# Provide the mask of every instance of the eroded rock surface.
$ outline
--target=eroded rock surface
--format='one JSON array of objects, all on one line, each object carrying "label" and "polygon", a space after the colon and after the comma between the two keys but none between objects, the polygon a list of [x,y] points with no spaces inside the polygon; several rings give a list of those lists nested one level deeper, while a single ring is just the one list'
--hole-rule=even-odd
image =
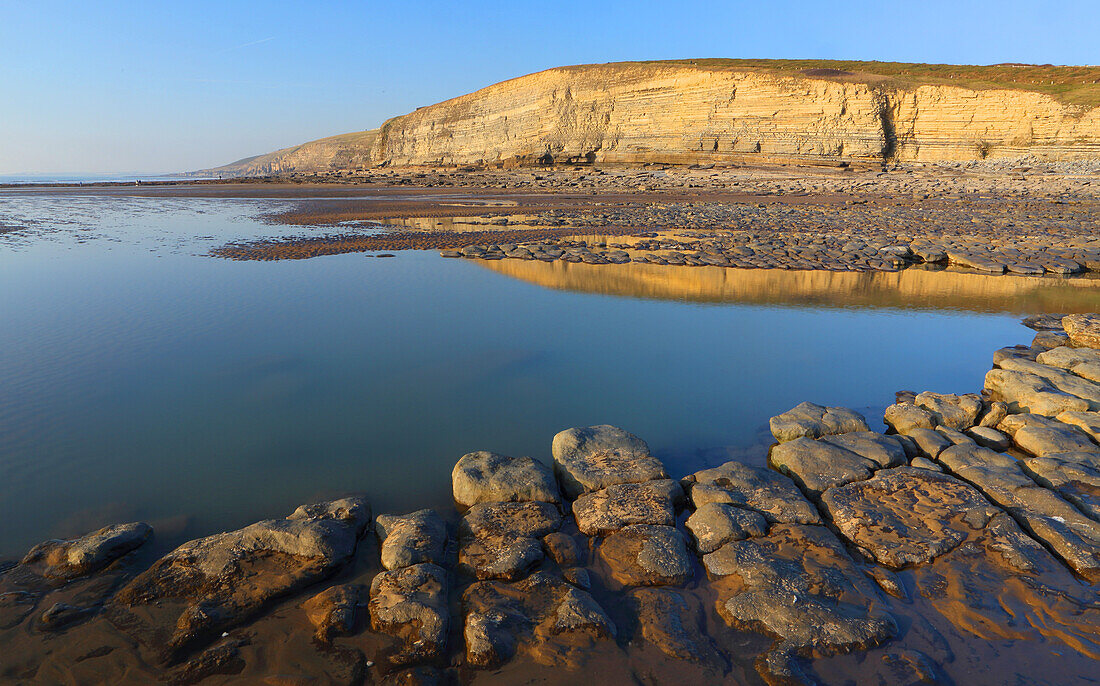
[{"label": "eroded rock surface", "polygon": [[694,567],[683,536],[677,529],[667,526],[638,524],[625,527],[606,537],[599,546],[600,556],[607,565],[614,579],[625,586],[682,585],[694,576]]},{"label": "eroded rock surface", "polygon": [[359,604],[363,594],[363,587],[353,584],[340,584],[329,588],[306,601],[302,606],[315,629],[315,639],[322,644],[329,644],[334,636],[350,635],[355,629]]},{"label": "eroded rock surface", "polygon": [[152,536],[152,528],[142,522],[109,526],[75,539],[67,540],[48,540],[35,546],[25,555],[20,564],[32,568],[46,578],[70,579],[90,574],[105,567],[117,559],[143,545]]},{"label": "eroded rock surface", "polygon": [[460,542],[458,569],[479,579],[496,579],[513,580],[524,574],[543,559],[542,537],[557,530],[561,524],[561,516],[554,504],[540,502],[483,503],[470,509],[459,525]]},{"label": "eroded rock surface", "polygon": [[812,524],[820,523],[820,514],[790,479],[770,469],[749,466],[735,461],[731,461],[717,467],[697,472],[685,478],[682,482],[696,508],[701,508],[710,503],[728,504],[758,511],[770,522]]},{"label": "eroded rock surface", "polygon": [[556,503],[561,502],[557,484],[551,471],[547,466],[529,457],[510,457],[486,451],[480,451],[465,455],[458,461],[452,473],[453,496],[458,504],[468,507],[481,503],[517,501],[536,501]]},{"label": "eroded rock surface", "polygon": [[467,662],[477,668],[494,668],[510,660],[519,652],[524,652],[542,664],[576,667],[582,661],[584,651],[599,642],[611,641],[616,633],[616,627],[598,603],[587,593],[548,573],[538,572],[518,582],[481,581],[472,585],[464,592],[462,602],[465,619],[464,635]]},{"label": "eroded rock surface", "polygon": [[580,495],[573,504],[572,511],[581,532],[589,536],[606,534],[632,524],[674,525],[676,518],[676,504],[683,499],[682,489],[676,481],[665,479],[640,483],[619,484]]},{"label": "eroded rock surface", "polygon": [[709,553],[730,542],[752,537],[766,535],[768,528],[768,521],[761,513],[727,504],[709,502],[700,507],[689,516],[685,524],[695,541],[697,550],[702,554]]},{"label": "eroded rock surface", "polygon": [[1036,359],[1042,364],[1067,370],[1085,379],[1095,382],[1100,382],[1100,350],[1088,348],[1076,348],[1065,346],[1059,346],[1039,354]]},{"label": "eroded rock surface", "polygon": [[447,528],[445,522],[434,510],[426,509],[403,515],[379,515],[376,519],[375,529],[379,539],[381,560],[383,567],[389,570],[425,562],[439,564],[443,563],[447,540]]},{"label": "eroded rock surface", "polygon": [[1092,314],[1073,314],[1062,318],[1062,326],[1074,344],[1081,347],[1095,349],[1100,349],[1100,315]]},{"label": "eroded rock surface", "polygon": [[1000,510],[993,506],[973,487],[951,476],[938,472],[907,467],[898,467],[877,472],[872,478],[831,489],[822,496],[821,502],[831,520],[842,535],[857,545],[879,563],[897,569],[917,564],[924,564],[953,549],[967,538],[970,531],[984,527]]},{"label": "eroded rock surface", "polygon": [[772,526],[767,536],[733,542],[704,557],[704,564],[718,593],[718,612],[733,627],[762,632],[776,638],[775,645],[758,660],[758,669],[769,682],[810,681],[797,657],[808,654],[829,655],[880,645],[898,632],[895,620],[883,609],[881,594],[868,578],[859,571],[839,540],[829,530],[819,526],[777,524]]},{"label": "eroded rock surface", "polygon": [[1100,523],[1090,519],[1052,491],[1039,485],[1023,471],[1019,462],[1009,456],[976,446],[954,446],[941,453],[939,460],[954,474],[974,485],[989,499],[1009,512],[1035,537],[1048,545],[1080,575],[1093,582],[1100,580]]},{"label": "eroded rock surface", "polygon": [[804,437],[816,438],[856,431],[868,431],[869,427],[862,415],[850,409],[837,407],[825,407],[808,402],[804,402],[786,412],[770,419],[770,428],[774,437],[781,443]]},{"label": "eroded rock surface", "polygon": [[631,591],[629,597],[644,639],[658,648],[670,658],[702,664],[715,674],[720,675],[726,670],[726,662],[712,639],[703,631],[703,613],[696,600],[681,591],[662,588],[642,588]]},{"label": "eroded rock surface", "polygon": [[976,394],[953,395],[929,392],[922,392],[916,396],[915,404],[929,412],[937,426],[944,426],[961,431],[976,425],[983,407],[982,399]]},{"label": "eroded rock surface", "polygon": [[770,453],[769,461],[779,471],[792,477],[807,494],[815,498],[830,487],[868,478],[877,469],[905,464],[907,460],[904,449],[900,443],[891,437],[867,431],[817,439],[802,438],[775,446]]},{"label": "eroded rock surface", "polygon": [[559,433],[553,438],[552,449],[555,472],[566,496],[574,498],[585,492],[599,490],[616,484],[644,482],[669,478],[663,464],[651,455],[647,444],[640,438],[613,426],[601,425],[583,428],[572,428]]},{"label": "eroded rock surface", "polygon": [[107,615],[117,627],[134,635],[166,661],[253,616],[271,600],[290,593],[329,575],[349,560],[370,517],[369,507],[363,498],[344,499],[300,507],[285,519],[261,521],[244,528],[188,542],[166,555],[129,583],[114,597]]},{"label": "eroded rock surface", "polygon": [[377,574],[371,584],[369,607],[372,628],[395,639],[395,648],[389,656],[391,664],[401,665],[434,659],[442,655],[446,647],[449,625],[448,594],[449,585],[446,570],[428,562]]},{"label": "eroded rock surface", "polygon": [[1031,373],[1001,369],[992,369],[986,374],[984,390],[992,400],[1004,402],[1012,413],[1033,413],[1052,417],[1064,411],[1087,411],[1090,406],[1088,401],[1061,391],[1044,379]]}]

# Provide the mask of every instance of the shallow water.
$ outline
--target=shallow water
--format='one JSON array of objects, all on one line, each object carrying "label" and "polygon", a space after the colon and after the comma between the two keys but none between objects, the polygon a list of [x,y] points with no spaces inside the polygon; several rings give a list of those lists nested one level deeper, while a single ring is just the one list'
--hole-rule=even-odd
[{"label": "shallow water", "polygon": [[[451,466],[463,453],[483,449],[548,459],[552,434],[569,426],[612,422],[644,437],[677,477],[731,457],[761,461],[767,446],[766,419],[804,400],[862,408],[873,424],[896,390],[978,391],[995,348],[1028,341],[1032,333],[1018,325],[1021,297],[1010,292],[986,297],[973,312],[927,295],[900,296],[879,281],[844,289],[829,284],[808,300],[786,272],[760,273],[705,268],[646,273],[643,282],[672,281],[689,285],[640,291],[617,287],[623,272],[606,267],[583,272],[587,285],[558,282],[532,271],[558,265],[442,259],[432,252],[406,252],[387,259],[350,254],[280,262],[237,262],[204,255],[227,241],[302,232],[300,228],[270,226],[253,218],[276,207],[275,201],[31,195],[0,195],[0,522],[0,556],[16,556],[43,538],[75,534],[121,520],[150,520],[164,544],[284,514],[302,501],[352,491],[366,491],[378,512],[449,503]],[[1026,308],[1065,308],[1066,282],[1029,280]],[[694,297],[721,274],[723,297]]]}]

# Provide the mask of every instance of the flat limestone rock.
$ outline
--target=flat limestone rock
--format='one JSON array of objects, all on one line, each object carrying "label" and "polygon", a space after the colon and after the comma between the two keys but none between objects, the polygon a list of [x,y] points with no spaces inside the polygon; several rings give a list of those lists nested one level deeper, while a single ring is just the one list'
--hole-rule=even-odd
[{"label": "flat limestone rock", "polygon": [[143,545],[152,536],[152,528],[143,521],[109,526],[75,539],[67,540],[48,540],[37,545],[26,554],[20,564],[26,567],[32,567],[44,577],[58,579],[71,579],[88,575],[105,567],[119,558]]},{"label": "flat limestone rock", "polygon": [[999,452],[1003,452],[1009,449],[1013,443],[1012,439],[1000,431],[991,427],[981,426],[971,428],[967,431],[967,435],[979,445]]},{"label": "flat limestone rock", "polygon": [[681,585],[690,580],[694,574],[693,564],[683,536],[678,530],[670,526],[648,525],[630,525],[611,534],[602,541],[599,547],[600,556],[607,565],[616,581],[624,586]]},{"label": "flat limestone rock", "polygon": [[1087,461],[1079,454],[1060,454],[1023,460],[1023,469],[1040,484],[1056,492],[1093,520],[1100,521],[1100,453],[1094,454],[1095,461]]},{"label": "flat limestone rock", "polygon": [[816,497],[829,488],[870,477],[874,470],[907,463],[904,447],[893,438],[867,431],[829,437],[818,440],[803,438],[774,446],[768,460],[780,472],[791,476],[808,495]]},{"label": "flat limestone rock", "polygon": [[1087,411],[1091,404],[1083,399],[1058,390],[1046,380],[1034,374],[1004,369],[992,369],[985,376],[984,390],[992,400],[1004,402],[1008,407],[1010,413],[1033,413],[1051,417],[1066,411]]},{"label": "flat limestone rock", "polygon": [[1013,442],[1024,451],[1036,456],[1070,452],[1084,452],[1095,451],[1100,452],[1100,448],[1082,431],[1073,426],[1052,420],[1048,420],[1042,423],[1033,422],[1019,428],[1012,437]]},{"label": "flat limestone rock", "polygon": [[375,527],[380,543],[381,562],[385,569],[391,570],[424,562],[442,564],[447,542],[447,530],[445,522],[434,510],[426,509],[403,515],[378,515]]},{"label": "flat limestone rock", "polygon": [[881,644],[897,634],[897,627],[892,617],[881,608],[882,596],[876,586],[858,569],[840,541],[826,528],[818,526],[775,524],[766,536],[733,542],[704,557],[704,563],[718,596],[718,612],[730,626],[739,629],[762,632],[775,637],[775,644],[758,660],[757,668],[767,682],[811,681],[800,662],[801,654],[829,655],[867,649]]},{"label": "flat limestone rock", "polygon": [[951,476],[930,470],[898,467],[879,471],[872,478],[831,489],[822,496],[822,504],[839,532],[868,553],[879,563],[895,569],[926,563],[953,549],[969,536],[970,531],[985,526],[1000,510],[994,507],[973,487]]},{"label": "flat limestone rock", "polygon": [[629,601],[640,625],[643,638],[670,658],[703,664],[718,675],[726,672],[726,662],[712,639],[703,631],[704,619],[702,610],[697,601],[680,591],[666,588],[641,588],[630,591]]},{"label": "flat limestone rock", "polygon": [[553,439],[552,448],[555,473],[566,496],[573,499],[583,493],[602,489],[615,484],[644,482],[669,478],[663,464],[651,455],[647,444],[640,438],[613,426],[601,425],[589,427],[568,429],[557,434]]},{"label": "flat limestone rock", "polygon": [[616,634],[615,625],[591,595],[556,577],[544,572],[538,572],[519,582],[481,581],[470,586],[463,594],[462,605],[465,616],[464,634],[467,663],[476,668],[493,669],[509,661],[518,653],[525,653],[541,664],[575,668],[581,665],[586,652],[599,643],[613,641]]},{"label": "flat limestone rock", "polygon": [[1074,348],[1066,346],[1059,346],[1037,355],[1037,361],[1045,365],[1063,369],[1083,378],[1095,382],[1100,382],[1100,350],[1085,348]]},{"label": "flat limestone rock", "polygon": [[917,395],[915,403],[931,414],[937,426],[943,426],[960,431],[967,429],[975,425],[983,408],[982,399],[976,394],[969,394],[959,395],[924,392]]},{"label": "flat limestone rock", "polygon": [[1052,387],[1063,393],[1079,398],[1087,402],[1089,410],[1100,410],[1100,384],[1090,381],[1063,369],[1016,357],[1007,357],[999,362],[998,366],[1005,370],[1014,371],[1031,374],[1042,379]]},{"label": "flat limestone rock", "polygon": [[554,504],[540,502],[508,502],[477,505],[470,509],[459,525],[460,530],[458,569],[479,579],[495,579],[514,580],[525,574],[545,558],[541,538],[557,530],[561,524],[561,516]]},{"label": "flat limestone rock", "polygon": [[899,434],[907,435],[914,428],[934,429],[936,421],[931,412],[913,403],[907,402],[899,402],[886,408],[884,415],[884,423]]},{"label": "flat limestone rock", "polygon": [[363,587],[353,584],[342,584],[331,587],[307,600],[302,606],[315,629],[315,639],[322,644],[330,644],[333,637],[338,636],[349,635],[355,630],[358,607],[363,593]]},{"label": "flat limestone rock", "polygon": [[995,427],[1008,415],[1008,407],[1006,403],[999,401],[993,401],[988,403],[986,408],[979,420],[979,426],[986,427]]},{"label": "flat limestone rock", "polygon": [[1075,346],[1100,350],[1100,315],[1094,314],[1073,314],[1062,318],[1062,326]]},{"label": "flat limestone rock", "polygon": [[547,466],[529,457],[510,457],[486,451],[480,451],[465,455],[458,461],[452,473],[453,496],[456,503],[468,507],[481,503],[517,501],[535,501],[559,503],[561,499],[557,484],[551,471]]},{"label": "flat limestone rock", "polygon": [[758,512],[721,503],[710,502],[697,509],[687,520],[685,525],[695,539],[696,547],[700,554],[710,553],[729,542],[767,534],[768,522],[763,515]]},{"label": "flat limestone rock", "polygon": [[285,519],[265,520],[240,529],[190,541],[159,559],[147,570],[133,579],[114,596],[107,610],[108,619],[118,628],[131,634],[159,653],[160,660],[168,661],[255,615],[269,602],[332,574],[352,557],[358,540],[371,518],[366,500],[354,497],[300,507]]},{"label": "flat limestone rock", "polygon": [[804,437],[814,438],[856,431],[869,431],[866,421],[861,415],[850,409],[837,407],[826,407],[807,402],[803,402],[791,410],[770,419],[770,429],[777,441],[782,443]]},{"label": "flat limestone rock", "polygon": [[938,460],[954,474],[974,485],[989,499],[1009,512],[1035,537],[1045,543],[1079,574],[1092,582],[1100,581],[1100,523],[1090,519],[1053,491],[1039,485],[1023,471],[1021,464],[1011,457],[976,446],[954,446],[942,452]]},{"label": "flat limestone rock", "polygon": [[580,495],[573,504],[573,513],[580,531],[589,536],[606,534],[632,524],[674,525],[676,520],[676,504],[683,499],[683,491],[676,481],[665,479],[634,484],[619,484]]},{"label": "flat limestone rock", "polygon": [[1062,319],[1066,316],[1062,314],[1040,314],[1026,317],[1020,322],[1025,326],[1037,331],[1063,331]]},{"label": "flat limestone rock", "polygon": [[446,648],[449,625],[448,594],[449,585],[446,570],[428,562],[377,574],[371,583],[369,607],[372,629],[390,636],[396,641],[396,649],[387,657],[392,664],[399,665],[432,660],[442,655]]},{"label": "flat limestone rock", "polygon": [[819,512],[805,497],[791,479],[770,469],[748,466],[733,460],[717,467],[701,471],[687,477],[682,482],[696,508],[701,508],[710,503],[728,504],[760,512],[768,522],[811,524],[821,523]]},{"label": "flat limestone rock", "polygon": [[935,459],[941,451],[954,444],[942,433],[934,430],[920,428],[911,429],[907,436],[916,443],[922,455],[930,459]]},{"label": "flat limestone rock", "polygon": [[1073,426],[1090,436],[1094,442],[1100,445],[1100,412],[1064,412],[1056,416],[1057,420],[1065,424]]}]

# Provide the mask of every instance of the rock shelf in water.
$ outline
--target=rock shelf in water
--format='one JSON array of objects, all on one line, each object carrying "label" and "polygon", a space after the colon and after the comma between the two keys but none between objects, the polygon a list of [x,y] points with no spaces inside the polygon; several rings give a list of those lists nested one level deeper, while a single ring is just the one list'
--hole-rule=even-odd
[{"label": "rock shelf in water", "polygon": [[[149,526],[138,522],[109,527],[70,541],[45,541],[0,575],[0,677],[18,683],[75,681],[206,683],[477,683],[484,674],[506,682],[566,683],[592,670],[611,682],[672,683],[938,683],[1086,677],[1100,658],[1100,390],[1095,374],[1100,315],[1028,320],[1039,332],[1032,344],[999,351],[981,394],[902,393],[884,413],[882,434],[852,410],[805,403],[773,419],[770,467],[730,462],[674,480],[643,439],[607,425],[563,430],[552,442],[553,469],[529,458],[479,452],[461,457],[453,472],[455,512],[420,511],[375,516],[362,496],[303,506],[287,516],[189,542],[151,561]],[[988,657],[976,672],[970,656]]]}]

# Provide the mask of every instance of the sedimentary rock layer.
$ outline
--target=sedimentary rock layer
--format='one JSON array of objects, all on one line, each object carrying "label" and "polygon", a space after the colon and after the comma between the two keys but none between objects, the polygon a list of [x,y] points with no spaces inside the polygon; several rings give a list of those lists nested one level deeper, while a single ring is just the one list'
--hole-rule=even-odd
[{"label": "sedimentary rock layer", "polygon": [[1100,108],[1066,103],[1040,92],[1004,87],[971,88],[884,78],[874,73],[763,70],[727,65],[652,62],[578,66],[552,69],[507,81],[388,120],[379,129],[323,139],[227,165],[215,171],[250,175],[357,168],[372,165],[535,163],[551,161],[642,162],[689,162],[740,159],[881,159],[907,161],[968,160],[1030,156],[1052,159],[1094,158],[1100,154]]}]

